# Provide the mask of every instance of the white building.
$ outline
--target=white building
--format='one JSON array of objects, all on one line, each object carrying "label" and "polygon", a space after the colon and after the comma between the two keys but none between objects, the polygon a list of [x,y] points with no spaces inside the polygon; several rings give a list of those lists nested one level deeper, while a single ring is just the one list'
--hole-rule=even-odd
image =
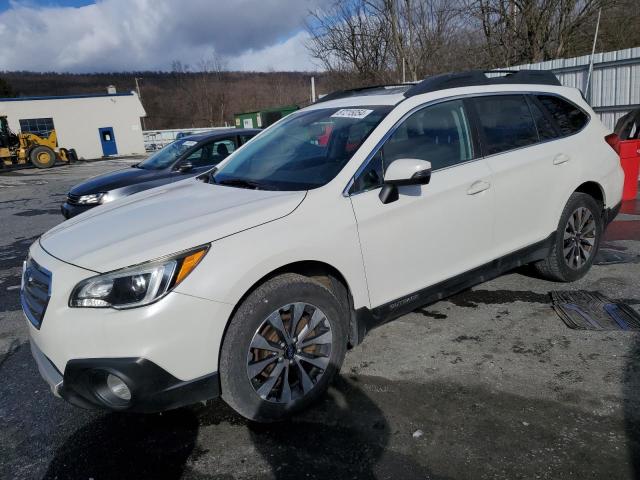
[{"label": "white building", "polygon": [[147,116],[136,93],[115,93],[115,89],[110,88],[109,93],[101,94],[49,97],[0,98],[0,116],[7,116],[9,125],[13,132],[32,132],[46,137],[52,129],[56,129],[59,147],[74,148],[79,158],[92,159],[105,156],[141,154],[145,153],[140,117]]}]

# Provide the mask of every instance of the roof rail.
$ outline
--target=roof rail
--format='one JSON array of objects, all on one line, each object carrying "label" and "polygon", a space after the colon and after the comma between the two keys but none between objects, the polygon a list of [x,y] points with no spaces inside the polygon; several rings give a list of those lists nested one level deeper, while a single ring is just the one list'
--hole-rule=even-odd
[{"label": "roof rail", "polygon": [[341,90],[330,93],[326,95],[321,98],[317,99],[315,103],[319,103],[332,100],[356,96],[360,94],[366,94],[370,90],[390,88],[403,88],[409,89],[415,85],[411,83],[398,83],[396,84],[387,84],[370,86],[366,87],[362,87],[351,89]]},{"label": "roof rail", "polygon": [[[443,74],[427,78],[411,88],[403,95],[408,98],[416,95],[451,88],[484,85],[509,84],[533,84],[562,86],[553,72],[548,70],[492,70],[488,71],[478,70],[464,72]],[[487,74],[504,74],[504,75],[488,77]]]}]

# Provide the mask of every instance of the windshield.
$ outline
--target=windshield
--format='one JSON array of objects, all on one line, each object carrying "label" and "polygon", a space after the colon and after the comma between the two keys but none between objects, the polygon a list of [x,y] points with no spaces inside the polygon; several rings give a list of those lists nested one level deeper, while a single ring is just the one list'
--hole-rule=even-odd
[{"label": "windshield", "polygon": [[183,140],[176,140],[137,165],[138,168],[153,170],[157,170],[166,168],[173,164],[185,151],[195,146],[199,142],[192,140],[185,139]]},{"label": "windshield", "polygon": [[241,149],[213,175],[213,182],[239,187],[272,190],[308,190],[324,185],[334,178],[351,158],[361,144],[392,108],[391,106],[368,106],[364,107],[317,109],[292,114],[280,123],[261,134]]}]

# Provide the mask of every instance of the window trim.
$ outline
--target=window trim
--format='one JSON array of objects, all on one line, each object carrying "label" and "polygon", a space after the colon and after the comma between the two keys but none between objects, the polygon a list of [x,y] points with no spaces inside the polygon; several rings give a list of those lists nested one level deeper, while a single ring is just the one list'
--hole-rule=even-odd
[{"label": "window trim", "polygon": [[[406,118],[420,110],[436,104],[454,100],[463,100],[470,120],[471,133],[473,138],[474,154],[478,154],[473,159],[432,171],[434,172],[462,166],[475,161],[539,145],[570,137],[582,132],[591,123],[592,117],[589,113],[569,99],[562,95],[554,92],[532,91],[505,91],[472,93],[439,98],[414,107],[403,115],[383,136],[370,152],[347,183],[342,192],[342,197],[349,197],[377,189],[382,187],[373,187],[369,189],[355,192],[350,192],[357,178],[366,168],[378,151]],[[587,116],[587,120],[581,129],[569,135],[562,135],[554,118],[543,105],[539,105],[544,114],[548,116],[559,136],[555,138],[537,142],[529,145],[512,149],[489,155],[484,155],[484,151],[480,148],[480,125],[472,98],[487,96],[496,96],[498,95],[516,95],[533,96],[535,101],[538,102],[537,95],[555,96],[577,108]]]}]

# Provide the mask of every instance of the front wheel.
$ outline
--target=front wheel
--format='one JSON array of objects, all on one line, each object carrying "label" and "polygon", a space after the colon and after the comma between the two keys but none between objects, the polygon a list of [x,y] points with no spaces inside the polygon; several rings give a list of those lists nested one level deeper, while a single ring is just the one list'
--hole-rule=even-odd
[{"label": "front wheel", "polygon": [[590,269],[598,250],[603,232],[602,205],[589,195],[577,192],[571,195],[563,211],[556,233],[556,237],[552,248],[547,258],[535,264],[538,271],[545,277],[551,280],[566,282],[576,281],[584,276]]},{"label": "front wheel", "polygon": [[306,407],[326,391],[330,382],[339,370],[344,358],[347,342],[347,320],[340,305],[333,292],[320,283],[302,275],[284,274],[269,280],[257,288],[243,301],[231,321],[222,345],[220,363],[220,373],[222,397],[238,413],[251,420],[269,422],[281,420]]}]

